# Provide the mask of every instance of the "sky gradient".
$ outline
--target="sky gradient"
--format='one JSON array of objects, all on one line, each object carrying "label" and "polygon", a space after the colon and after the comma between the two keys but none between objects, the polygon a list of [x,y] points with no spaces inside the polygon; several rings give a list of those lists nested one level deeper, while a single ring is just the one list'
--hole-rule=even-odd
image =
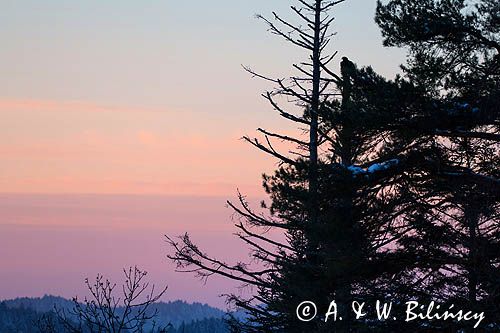
[{"label": "sky gradient", "polygon": [[[217,297],[228,285],[220,281],[208,289],[184,275],[175,275],[165,257],[168,250],[161,235],[191,232],[214,253],[226,253],[218,245],[233,246],[233,256],[244,256],[245,249],[237,248],[237,242],[231,240],[231,211],[224,208],[225,199],[234,197],[237,188],[255,198],[262,196],[260,174],[276,167],[273,160],[239,140],[243,134],[252,134],[259,127],[286,131],[290,130],[260,96],[268,84],[251,77],[241,69],[241,63],[268,75],[285,76],[290,73],[291,64],[304,59],[304,54],[266,31],[264,24],[253,17],[257,12],[268,16],[273,9],[287,17],[289,1],[174,1],[88,0],[84,1],[46,0],[0,0],[0,42],[2,46],[0,57],[0,152],[0,243],[0,298],[19,296],[38,296],[48,293],[67,296],[82,292],[83,278],[99,272],[116,277],[121,267],[136,264],[153,272],[154,280],[175,285],[167,297],[204,301],[217,305],[223,304]],[[371,65],[380,73],[391,78],[404,60],[404,51],[382,48],[379,31],[373,21],[375,0],[351,0],[338,7],[334,29],[338,34],[330,46],[360,65]]]}]

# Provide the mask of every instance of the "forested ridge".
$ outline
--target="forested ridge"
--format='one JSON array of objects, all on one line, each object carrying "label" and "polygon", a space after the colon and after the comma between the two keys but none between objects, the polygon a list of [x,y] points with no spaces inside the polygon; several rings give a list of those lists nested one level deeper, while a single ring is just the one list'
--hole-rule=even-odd
[{"label": "forested ridge", "polygon": [[[221,310],[199,303],[189,303],[182,301],[175,301],[171,302],[160,302],[155,304],[152,310],[159,310],[155,319],[159,326],[164,327],[168,327],[167,333],[224,333],[229,331],[224,321],[225,313]],[[56,323],[56,316],[54,312],[54,306],[60,309],[71,309],[73,306],[73,301],[64,298],[52,296],[45,296],[40,298],[18,298],[0,302],[0,333],[35,333],[40,332],[38,321],[43,317],[51,316]],[[64,332],[62,325],[59,331]]]}]

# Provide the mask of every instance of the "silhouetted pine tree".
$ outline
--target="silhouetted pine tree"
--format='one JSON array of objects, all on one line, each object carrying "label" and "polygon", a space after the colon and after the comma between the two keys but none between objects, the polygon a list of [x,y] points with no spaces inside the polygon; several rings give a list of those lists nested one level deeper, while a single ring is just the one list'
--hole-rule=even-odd
[{"label": "silhouetted pine tree", "polygon": [[[434,154],[426,156],[427,172],[414,193],[415,198],[427,192],[427,200],[416,200],[413,218],[408,221],[412,229],[399,243],[415,257],[415,268],[408,271],[406,277],[401,279],[403,293],[429,300],[436,300],[462,308],[486,312],[486,322],[481,325],[493,331],[499,330],[500,278],[500,217],[499,213],[500,175],[499,171],[500,153],[499,115],[500,111],[500,2],[492,0],[470,2],[459,0],[394,0],[384,4],[379,1],[376,20],[383,30],[386,46],[409,47],[410,55],[408,64],[404,69],[407,77],[424,92],[421,98],[429,100],[416,117],[410,121],[409,127],[419,129],[421,137],[427,136],[427,146],[433,148]],[[454,330],[472,325],[451,323]],[[439,323],[433,323],[435,329],[442,327]]]},{"label": "silhouetted pine tree", "polygon": [[[306,129],[309,136],[289,136],[260,129],[266,143],[246,137],[254,146],[279,159],[281,166],[275,173],[264,177],[264,186],[272,202],[261,206],[271,214],[254,211],[241,194],[239,205],[228,203],[242,218],[237,224],[240,238],[253,248],[252,257],[262,264],[257,268],[244,263],[232,265],[206,255],[185,235],[178,241],[169,239],[176,252],[169,257],[177,262],[179,268],[197,272],[204,279],[216,273],[256,288],[253,298],[231,295],[229,300],[249,314],[248,322],[234,324],[234,329],[246,332],[314,332],[387,331],[445,329],[442,323],[405,323],[400,321],[354,320],[348,308],[352,300],[367,301],[377,299],[395,302],[397,308],[409,297],[424,301],[437,300],[497,312],[498,288],[495,283],[498,279],[498,67],[498,4],[485,0],[474,10],[466,10],[463,1],[391,1],[386,5],[379,4],[377,20],[383,30],[387,45],[409,46],[410,55],[404,76],[389,82],[368,68],[359,70],[347,57],[342,60],[339,76],[327,66],[334,57],[321,56],[328,41],[329,18],[323,16],[340,1],[301,2],[303,8],[291,8],[304,21],[305,27],[292,24],[275,15],[276,22],[291,30],[291,34],[281,31],[270,21],[266,21],[274,33],[311,52],[311,62],[296,66],[302,76],[285,80],[268,78],[250,71],[257,76],[275,82],[278,88],[264,95],[281,115]],[[295,313],[297,305],[305,300],[315,301],[320,315],[307,324],[298,320]],[[343,321],[325,323],[323,315],[332,299],[337,301]],[[276,95],[288,97],[306,111],[302,114],[285,111],[276,101]],[[298,147],[290,154],[279,153],[271,139],[282,140]],[[279,230],[285,238],[273,238],[269,230]]]},{"label": "silhouetted pine tree", "polygon": [[[352,300],[391,299],[394,281],[399,279],[398,273],[412,269],[413,262],[401,252],[397,242],[408,231],[407,214],[413,210],[414,198],[408,188],[425,162],[421,131],[407,131],[408,120],[421,110],[413,104],[427,102],[419,88],[400,78],[390,82],[376,74],[371,68],[359,69],[347,58],[342,59],[339,75],[328,67],[334,56],[323,56],[329,40],[328,28],[331,22],[328,11],[342,1],[318,1],[300,1],[303,7],[292,9],[304,23],[300,25],[290,23],[275,14],[275,21],[266,20],[273,32],[311,53],[311,62],[295,66],[301,75],[287,80],[269,78],[249,70],[253,75],[275,82],[277,89],[264,95],[281,115],[306,130],[309,135],[289,136],[259,129],[264,136],[264,142],[246,137],[248,142],[279,160],[281,166],[274,174],[264,176],[264,186],[271,199],[270,204],[263,203],[262,208],[269,209],[270,215],[253,210],[241,194],[239,205],[228,203],[242,218],[237,224],[240,239],[253,248],[252,257],[261,264],[257,267],[244,263],[230,264],[209,256],[198,248],[187,235],[180,237],[180,241],[168,238],[175,251],[170,258],[176,262],[180,270],[193,271],[203,278],[218,274],[255,288],[255,293],[249,299],[236,294],[229,297],[230,302],[249,313],[248,321],[235,323],[234,329],[246,332],[331,332],[333,327],[338,332],[348,332],[358,328],[373,331],[378,325],[382,331],[387,324],[365,320],[355,321],[350,310]],[[316,319],[310,322],[298,321],[296,307],[305,300],[315,302],[319,311]],[[343,321],[325,323],[324,316],[332,299],[337,301]],[[298,114],[283,108],[275,98],[279,95],[289,98],[305,112]],[[271,143],[274,138],[297,147],[290,155],[282,153]],[[279,29],[274,22],[290,30],[290,34]],[[273,238],[270,229],[285,236]]]}]

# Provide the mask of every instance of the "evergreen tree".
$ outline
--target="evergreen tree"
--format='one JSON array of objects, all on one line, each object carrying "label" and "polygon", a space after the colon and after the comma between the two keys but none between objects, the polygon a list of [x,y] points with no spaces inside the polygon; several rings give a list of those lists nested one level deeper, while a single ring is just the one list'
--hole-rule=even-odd
[{"label": "evergreen tree", "polygon": [[[292,205],[284,209],[285,213],[278,214],[278,209],[271,209],[277,216],[264,217],[250,209],[249,205],[241,194],[239,205],[230,204],[245,221],[237,225],[240,231],[240,238],[255,249],[253,256],[263,264],[263,269],[252,270],[244,263],[230,265],[205,255],[191,241],[187,235],[181,238],[181,244],[169,239],[177,252],[170,257],[182,268],[193,265],[198,267],[197,271],[203,278],[216,273],[258,288],[258,295],[248,301],[234,295],[229,298],[239,307],[250,313],[249,323],[241,325],[243,330],[260,332],[301,330],[294,313],[295,308],[303,296],[325,293],[313,287],[316,278],[309,268],[317,266],[318,260],[317,250],[319,246],[316,239],[305,234],[304,229],[317,230],[319,223],[319,147],[322,141],[320,127],[320,111],[323,101],[330,94],[329,87],[340,80],[339,76],[331,78],[324,74],[325,67],[334,57],[326,54],[326,49],[331,37],[329,29],[333,19],[327,12],[345,0],[321,0],[307,1],[299,0],[300,7],[291,6],[291,10],[297,15],[299,23],[284,20],[277,14],[273,12],[273,21],[260,16],[269,27],[270,31],[309,53],[309,61],[294,66],[300,74],[286,79],[275,79],[258,74],[247,68],[251,74],[276,83],[276,90],[267,92],[264,96],[279,113],[282,117],[304,128],[308,134],[308,139],[301,136],[291,137],[260,129],[266,141],[244,137],[247,141],[263,151],[277,158],[283,167],[277,172],[288,178],[287,172],[293,177],[299,176],[298,185],[293,195],[297,194],[300,198],[288,197],[282,205]],[[281,242],[255,231],[252,227],[271,228],[285,232],[288,242]],[[296,155],[288,156],[279,152],[272,143],[272,139],[282,140],[297,146]],[[298,114],[279,105],[278,96],[287,98],[300,108],[307,111],[303,114]]]},{"label": "evergreen tree", "polygon": [[[489,310],[492,315],[498,302],[498,290],[494,282],[498,280],[498,67],[498,5],[492,1],[484,1],[469,11],[463,1],[395,1],[383,5],[379,2],[377,21],[382,28],[386,45],[409,46],[409,63],[403,68],[405,76],[389,81],[378,75],[369,67],[360,69],[346,57],[341,60],[339,76],[327,66],[334,57],[315,56],[317,22],[331,22],[320,16],[339,2],[317,1],[300,9],[292,8],[311,30],[291,24],[275,15],[276,21],[298,33],[297,40],[266,20],[273,32],[312,52],[312,63],[296,67],[305,77],[292,77],[288,83],[252,73],[277,83],[278,89],[264,95],[283,117],[305,127],[309,133],[309,141],[302,136],[291,137],[259,129],[265,136],[265,145],[256,139],[245,138],[258,148],[278,158],[282,166],[273,174],[264,176],[264,186],[271,199],[269,204],[263,203],[262,208],[269,209],[269,215],[253,210],[241,194],[239,205],[228,203],[243,218],[237,224],[240,238],[254,249],[252,257],[262,263],[258,270],[244,263],[231,265],[205,254],[185,234],[179,242],[168,238],[176,253],[170,256],[180,268],[196,272],[203,278],[218,274],[257,288],[250,300],[234,294],[228,299],[250,315],[246,323],[232,323],[235,330],[247,332],[360,332],[444,329],[443,323],[410,323],[374,320],[373,316],[355,321],[349,308],[352,301],[392,300],[399,308],[408,297],[424,301],[436,300]],[[304,300],[314,301],[320,313],[326,313],[331,300],[336,300],[342,321],[326,322],[321,314],[309,323],[298,320],[295,309]],[[273,98],[280,94],[293,99],[305,112],[300,115],[287,112]],[[294,155],[281,154],[270,142],[273,138],[297,145]],[[281,230],[285,235],[285,242],[272,239],[268,230]],[[314,93],[319,82],[319,105]],[[320,40],[321,52],[329,40]],[[496,325],[494,315],[489,324]]]},{"label": "evergreen tree", "polygon": [[[415,266],[402,281],[402,290],[413,285],[412,295],[486,313],[487,323],[482,324],[495,332],[499,327],[499,290],[497,286],[500,276],[499,182],[500,140],[499,130],[500,94],[500,3],[487,0],[472,3],[460,0],[434,0],[416,1],[394,0],[384,4],[379,1],[376,19],[382,29],[387,46],[409,47],[410,53],[408,65],[404,67],[407,77],[423,90],[422,98],[430,101],[410,124],[413,128],[421,128],[421,137],[428,136],[427,146],[433,146],[435,154],[427,157],[429,178],[420,184],[418,191],[427,193],[430,198],[416,206],[411,224],[413,231],[399,242],[416,257]],[[459,329],[460,325],[452,322],[449,326]],[[434,322],[436,329],[442,326]],[[470,324],[461,325],[470,329]]]},{"label": "evergreen tree", "polygon": [[[218,274],[256,288],[256,294],[248,299],[232,294],[228,300],[249,313],[248,321],[235,324],[233,328],[247,332],[330,332],[333,327],[340,333],[362,328],[373,330],[376,324],[365,321],[354,321],[350,307],[352,301],[387,297],[394,274],[405,270],[408,260],[393,245],[408,230],[403,218],[413,200],[404,186],[409,171],[415,168],[414,148],[419,138],[406,133],[405,123],[414,113],[413,109],[399,107],[402,100],[409,106],[421,92],[404,80],[389,81],[376,74],[371,68],[357,69],[355,64],[345,57],[340,64],[340,76],[328,65],[336,56],[321,56],[328,42],[328,30],[331,19],[326,12],[342,1],[300,1],[303,8],[291,8],[304,21],[307,28],[291,24],[275,14],[275,20],[298,35],[283,33],[273,22],[266,20],[272,31],[293,43],[310,51],[312,63],[295,66],[304,77],[292,77],[288,81],[268,78],[249,70],[252,74],[277,83],[277,90],[264,94],[272,106],[285,118],[307,128],[309,136],[287,136],[260,129],[265,138],[264,142],[246,137],[248,142],[279,160],[281,166],[274,174],[264,176],[264,186],[271,199],[269,204],[263,203],[262,208],[270,210],[268,215],[252,209],[241,194],[239,205],[228,203],[243,218],[237,224],[240,239],[254,249],[252,255],[262,266],[254,269],[246,263],[230,264],[209,256],[198,248],[186,234],[179,241],[168,238],[176,252],[169,257],[176,262],[180,270],[195,271],[203,278]],[[297,306],[304,301],[314,301],[319,312],[314,321],[301,322],[296,315]],[[275,101],[276,94],[290,98],[306,112],[298,114],[287,111]],[[325,322],[321,312],[326,313],[332,300],[337,302],[342,320]],[[271,142],[273,138],[296,145],[293,155],[280,153]],[[285,243],[269,236],[268,230],[277,230],[285,235]]]}]

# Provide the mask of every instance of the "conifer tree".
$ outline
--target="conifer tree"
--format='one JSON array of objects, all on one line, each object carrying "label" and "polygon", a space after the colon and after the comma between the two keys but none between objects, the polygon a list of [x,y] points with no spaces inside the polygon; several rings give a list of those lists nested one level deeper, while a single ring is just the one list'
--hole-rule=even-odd
[{"label": "conifer tree", "polygon": [[[278,159],[281,165],[274,174],[264,176],[264,186],[270,197],[270,204],[263,203],[262,208],[269,210],[269,215],[253,210],[242,194],[238,204],[228,203],[242,218],[236,225],[241,240],[253,248],[252,256],[262,264],[258,270],[245,263],[229,264],[203,253],[186,234],[178,240],[167,238],[176,252],[169,257],[176,262],[180,270],[194,271],[203,278],[218,274],[255,288],[254,296],[247,298],[233,294],[228,300],[249,313],[248,322],[235,324],[234,328],[247,332],[330,332],[333,328],[340,333],[363,328],[371,332],[378,325],[367,320],[355,321],[350,310],[351,301],[385,297],[395,274],[404,270],[408,262],[394,245],[407,230],[404,218],[413,198],[406,193],[407,173],[414,169],[419,156],[415,156],[414,149],[420,139],[406,133],[405,120],[411,117],[413,109],[400,107],[400,101],[409,106],[420,93],[413,85],[399,78],[389,81],[378,75],[370,67],[359,69],[345,56],[340,63],[340,75],[331,65],[336,56],[323,56],[329,40],[328,30],[332,20],[327,12],[343,1],[300,1],[302,8],[290,7],[306,25],[293,25],[274,13],[274,21],[264,19],[272,31],[294,44],[311,52],[311,62],[294,66],[301,75],[288,80],[268,78],[248,69],[253,75],[275,82],[277,89],[264,95],[279,114],[307,130],[308,140],[300,135],[292,137],[260,129],[265,138],[264,142],[246,137],[248,142]],[[297,319],[296,308],[302,301],[314,301],[319,312],[315,320],[304,322]],[[276,103],[276,95],[288,97],[304,110],[303,114],[292,113]],[[321,312],[326,313],[332,300],[337,302],[342,320],[325,322]],[[272,145],[271,139],[285,140],[298,148],[290,154],[281,153]],[[279,241],[269,235],[269,229],[284,233],[285,241]],[[291,30],[291,34],[283,32],[275,23]]]},{"label": "conifer tree", "polygon": [[[253,296],[231,295],[228,300],[249,314],[248,322],[233,322],[235,331],[254,332],[328,332],[426,330],[429,323],[380,322],[371,317],[355,321],[349,308],[352,301],[389,300],[402,303],[404,297],[452,302],[466,294],[469,305],[490,306],[497,303],[498,293],[494,283],[498,276],[498,62],[498,7],[493,1],[484,1],[473,14],[465,14],[463,1],[391,1],[386,6],[379,3],[377,21],[383,29],[386,45],[410,46],[410,61],[404,69],[405,76],[389,81],[378,75],[369,67],[360,69],[345,56],[340,63],[340,74],[330,66],[336,55],[324,56],[329,39],[328,31],[331,21],[327,12],[342,1],[299,1],[303,7],[291,9],[305,22],[304,26],[293,24],[274,13],[274,21],[264,19],[271,31],[311,53],[311,62],[294,66],[301,75],[287,80],[269,78],[247,69],[251,74],[276,83],[277,89],[264,95],[279,114],[306,130],[309,136],[289,136],[259,129],[265,141],[244,137],[251,144],[278,159],[280,166],[273,175],[264,175],[264,185],[271,202],[261,204],[270,214],[254,210],[242,194],[238,204],[228,203],[241,218],[236,225],[241,240],[253,248],[252,256],[261,264],[257,268],[245,263],[229,264],[205,254],[185,235],[178,240],[167,238],[176,252],[170,256],[181,270],[194,271],[203,278],[218,274],[255,288]],[[295,309],[305,300],[314,301],[320,314],[326,312],[332,299],[337,302],[342,321],[328,321],[321,314],[309,322],[299,321]],[[305,111],[300,115],[287,110],[277,102],[277,95],[286,97]],[[289,154],[279,152],[272,143],[273,138],[298,147]],[[284,238],[273,238],[269,230],[283,232]],[[292,32],[280,30],[278,24]]]},{"label": "conifer tree", "polygon": [[[497,1],[483,0],[472,3],[461,0],[395,0],[385,3],[379,2],[376,19],[383,31],[386,46],[408,47],[410,51],[409,63],[403,68],[408,79],[422,88],[422,98],[429,100],[408,126],[419,129],[420,137],[427,137],[427,146],[433,146],[434,155],[427,156],[427,179],[419,183],[418,194],[427,193],[428,199],[415,206],[413,219],[409,221],[413,230],[400,241],[407,251],[415,256],[415,268],[408,271],[407,278],[402,279],[402,288],[412,295],[486,313],[487,323],[482,324],[492,331],[498,330],[500,292],[497,286],[500,276],[500,216],[499,212],[500,176],[499,172],[500,152],[499,114],[500,110],[500,5]],[[467,328],[471,326],[450,323],[454,329]],[[435,329],[441,328],[437,322]]]}]

